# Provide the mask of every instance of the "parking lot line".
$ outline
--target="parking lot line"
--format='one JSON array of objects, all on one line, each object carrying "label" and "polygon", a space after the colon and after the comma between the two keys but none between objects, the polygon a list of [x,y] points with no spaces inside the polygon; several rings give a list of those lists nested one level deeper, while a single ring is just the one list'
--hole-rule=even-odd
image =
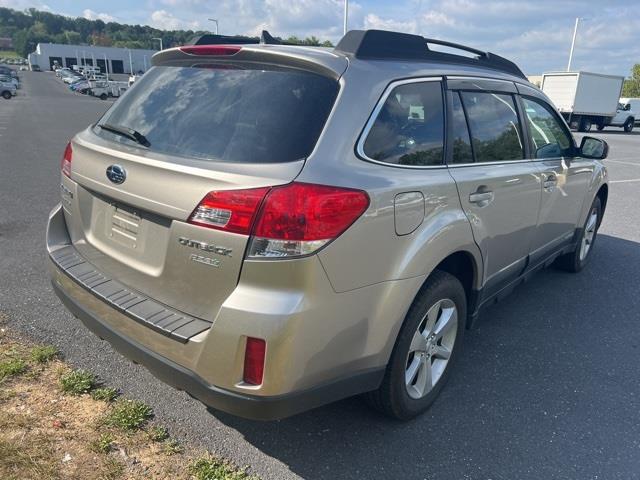
[{"label": "parking lot line", "polygon": [[627,162],[623,161],[615,160],[608,159],[607,162],[610,162],[622,164],[636,166],[640,166],[640,163],[636,162]]},{"label": "parking lot line", "polygon": [[617,180],[610,181],[610,183],[627,183],[640,182],[640,178],[638,178],[636,179]]}]

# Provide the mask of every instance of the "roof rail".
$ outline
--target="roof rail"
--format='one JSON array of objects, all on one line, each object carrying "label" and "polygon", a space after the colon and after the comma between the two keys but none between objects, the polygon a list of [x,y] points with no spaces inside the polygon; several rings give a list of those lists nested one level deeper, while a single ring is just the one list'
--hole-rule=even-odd
[{"label": "roof rail", "polygon": [[260,37],[234,36],[229,36],[213,34],[205,34],[193,37],[187,45],[214,45],[237,44],[257,44],[280,45],[294,45],[274,37],[266,30],[262,30]]},{"label": "roof rail", "polygon": [[[335,50],[363,59],[392,60],[421,60],[470,65],[488,68],[504,72],[526,79],[524,74],[515,63],[501,56],[456,43],[433,39],[425,38],[421,36],[397,32],[378,30],[353,30],[346,33],[335,48]],[[444,46],[453,49],[462,50],[474,54],[475,58],[438,51],[430,50],[428,44]]]}]

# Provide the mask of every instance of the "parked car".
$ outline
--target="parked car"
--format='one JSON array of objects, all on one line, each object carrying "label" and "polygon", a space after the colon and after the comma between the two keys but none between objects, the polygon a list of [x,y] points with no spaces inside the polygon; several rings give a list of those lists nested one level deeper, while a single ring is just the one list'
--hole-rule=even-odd
[{"label": "parked car", "polygon": [[14,83],[12,82],[0,79],[0,95],[5,99],[10,99],[17,94],[17,89]]},{"label": "parked car", "polygon": [[0,81],[5,82],[12,83],[15,87],[17,89],[21,88],[19,80],[17,77],[13,77],[8,75],[0,74]]},{"label": "parked car", "polygon": [[[152,57],[154,66],[97,122],[76,135],[66,147],[61,164],[61,202],[50,214],[46,240],[55,292],[71,312],[100,337],[163,380],[215,408],[250,418],[276,419],[362,392],[373,406],[393,418],[408,419],[425,411],[441,391],[459,357],[464,333],[481,311],[542,268],[553,263],[574,273],[588,265],[607,202],[606,141],[585,136],[579,146],[547,96],[532,85],[513,62],[472,48],[401,33],[371,30],[348,32],[333,51],[281,45],[198,45],[163,50]],[[444,45],[462,52],[463,56],[428,49]]]},{"label": "parked car", "polygon": [[640,124],[640,98],[620,98],[620,103],[625,111],[634,117],[636,126]]},{"label": "parked car", "polygon": [[618,101],[623,87],[624,76],[606,75],[582,71],[580,72],[564,72],[544,73],[541,88],[549,97],[572,128],[582,132],[589,132],[594,125],[600,130],[608,126],[622,127],[625,132],[632,132],[636,119],[625,110],[620,108]]},{"label": "parked car", "polygon": [[71,69],[66,67],[62,67],[62,68],[57,69],[55,73],[57,77],[61,77],[66,73],[71,73],[72,71]]}]

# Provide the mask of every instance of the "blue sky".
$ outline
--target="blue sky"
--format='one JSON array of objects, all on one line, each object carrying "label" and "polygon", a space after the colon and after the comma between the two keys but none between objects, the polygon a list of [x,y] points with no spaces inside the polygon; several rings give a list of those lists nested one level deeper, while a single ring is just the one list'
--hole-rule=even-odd
[{"label": "blue sky", "polygon": [[[577,69],[628,75],[633,64],[640,63],[640,0],[421,0],[351,0],[349,28],[378,28],[402,31],[464,43],[506,56],[517,62],[528,75],[566,68],[575,17],[586,17],[579,29],[573,66]],[[161,28],[214,29],[213,24],[207,18],[217,18],[222,34],[253,34],[265,28],[275,35],[317,36],[323,39],[338,40],[342,32],[343,0],[111,0],[107,1],[85,0],[81,2],[68,0],[0,0],[0,5],[18,9],[35,7],[67,15],[137,24],[146,24]]]}]

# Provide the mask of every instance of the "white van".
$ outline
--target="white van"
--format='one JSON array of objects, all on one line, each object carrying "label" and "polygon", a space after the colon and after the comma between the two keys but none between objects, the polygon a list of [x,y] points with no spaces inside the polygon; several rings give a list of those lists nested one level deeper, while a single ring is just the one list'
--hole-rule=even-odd
[{"label": "white van", "polygon": [[619,102],[624,106],[629,105],[628,111],[635,117],[635,125],[640,125],[640,98],[620,98]]}]

